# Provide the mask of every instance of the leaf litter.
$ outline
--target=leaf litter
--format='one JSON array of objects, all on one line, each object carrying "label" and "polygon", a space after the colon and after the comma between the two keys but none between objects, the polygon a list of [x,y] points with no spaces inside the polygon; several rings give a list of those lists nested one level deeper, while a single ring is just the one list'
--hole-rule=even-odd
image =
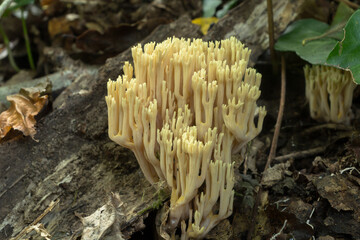
[{"label": "leaf litter", "polygon": [[49,96],[48,95],[51,91],[51,86],[50,82],[46,82],[48,83],[38,85],[34,87],[28,88],[22,88],[18,94],[11,95],[7,96],[7,100],[10,102],[10,106],[7,110],[3,111],[0,115],[0,139],[2,140],[9,134],[12,129],[22,132],[24,136],[29,136],[34,139],[36,132],[35,126],[36,122],[35,116],[47,105]]}]

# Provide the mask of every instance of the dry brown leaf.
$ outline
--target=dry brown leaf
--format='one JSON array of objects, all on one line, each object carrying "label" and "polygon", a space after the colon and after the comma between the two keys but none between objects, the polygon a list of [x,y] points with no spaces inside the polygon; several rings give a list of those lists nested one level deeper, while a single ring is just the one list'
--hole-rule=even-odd
[{"label": "dry brown leaf", "polygon": [[82,29],[82,25],[81,23],[80,16],[79,16],[75,14],[67,14],[66,16],[56,17],[53,18],[49,20],[48,25],[48,31],[51,38],[53,38],[57,35],[62,34],[70,34],[74,33],[74,31]]},{"label": "dry brown leaf", "polygon": [[125,211],[124,204],[121,200],[119,194],[112,193],[110,199],[106,204],[99,208],[93,213],[87,217],[81,217],[79,214],[77,215],[80,219],[83,225],[83,230],[81,239],[92,240],[96,240],[105,239],[107,234],[109,234],[109,231],[114,231],[115,239],[124,240],[123,235],[117,226],[118,222],[121,218],[126,219],[124,212]]},{"label": "dry brown leaf", "polygon": [[0,114],[0,139],[3,139],[11,129],[18,130],[22,132],[26,136],[31,136],[33,139],[36,132],[35,127],[36,121],[34,117],[38,114],[47,102],[48,98],[48,95],[42,95],[43,93],[48,91],[48,87],[39,86],[41,87],[27,88],[21,89],[19,94],[7,96],[7,99],[10,103],[10,107],[5,111]]},{"label": "dry brown leaf", "polygon": [[289,161],[285,163],[280,163],[268,168],[263,174],[263,185],[267,186],[269,187],[274,185],[280,181],[284,179],[285,175],[291,175],[291,173],[288,169],[291,165],[291,161]]},{"label": "dry brown leaf", "polygon": [[359,207],[360,197],[360,189],[357,182],[352,180],[345,174],[333,174],[324,177],[320,177],[316,178],[313,182],[317,189],[321,197],[327,199],[333,208],[339,211],[353,211],[355,220],[360,222],[360,211]]}]

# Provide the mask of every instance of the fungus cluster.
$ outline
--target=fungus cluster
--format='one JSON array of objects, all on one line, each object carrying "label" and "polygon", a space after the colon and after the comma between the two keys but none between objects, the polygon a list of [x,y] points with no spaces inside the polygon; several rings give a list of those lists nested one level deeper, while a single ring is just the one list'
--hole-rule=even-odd
[{"label": "fungus cluster", "polygon": [[328,66],[322,66],[316,65],[312,67],[306,65],[304,69],[306,84],[306,98],[309,100],[310,114],[312,118],[319,121],[349,124],[352,114],[351,109],[353,94],[356,84],[352,81],[352,77],[350,72]]},{"label": "fungus cluster", "polygon": [[169,216],[164,228],[172,236],[175,232],[176,227],[181,226],[182,238],[202,238],[221,220],[231,215],[233,207],[234,168],[231,159],[231,155],[239,152],[245,144],[258,135],[261,130],[266,112],[265,107],[258,107],[256,102],[260,95],[261,75],[247,65],[251,51],[234,37],[218,42],[204,42],[200,39],[179,39],[174,37],[157,44],[148,42],[143,49],[140,44],[132,48],[134,67],[127,62],[123,65],[124,74],[115,81],[109,80],[107,85],[108,93],[106,97],[108,112],[109,137],[115,142],[133,151],[145,176],[150,183],[165,181],[171,190]]}]

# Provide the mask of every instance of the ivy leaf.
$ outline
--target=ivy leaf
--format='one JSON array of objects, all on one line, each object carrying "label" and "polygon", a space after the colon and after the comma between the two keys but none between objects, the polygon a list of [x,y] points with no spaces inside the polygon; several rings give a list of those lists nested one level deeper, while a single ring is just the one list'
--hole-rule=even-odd
[{"label": "ivy leaf", "polygon": [[360,30],[359,32],[360,26],[360,10],[357,10],[350,18],[345,27],[344,32],[344,37],[342,41],[338,42],[327,58],[326,63],[331,65],[351,71],[354,81],[358,84],[360,84]]},{"label": "ivy leaf", "polygon": [[342,2],[340,2],[335,15],[330,25],[331,29],[338,29],[341,31],[336,31],[332,36],[338,39],[338,40],[342,40],[343,36],[343,29],[351,16],[354,12],[355,11],[346,4]]},{"label": "ivy leaf", "polygon": [[329,25],[323,22],[313,19],[303,19],[293,23],[289,26],[284,34],[280,37],[275,45],[275,49],[279,51],[294,51],[299,56],[303,59],[313,64],[324,64],[329,54],[336,44],[337,43],[336,39],[329,37],[325,37],[315,40],[310,39],[320,36],[326,32],[330,27]]},{"label": "ivy leaf", "polygon": [[345,4],[341,2],[338,7],[334,18],[330,26],[327,24],[314,19],[304,19],[295,22],[289,26],[284,34],[280,37],[275,45],[275,49],[279,51],[294,51],[303,59],[312,64],[325,64],[327,57],[333,49],[338,41],[342,40],[344,33],[342,31],[347,21],[354,11]]},{"label": "ivy leaf", "polygon": [[342,2],[341,1],[338,7],[335,15],[331,23],[331,25],[332,27],[339,24],[344,23],[346,23],[354,12],[355,11],[346,4]]}]

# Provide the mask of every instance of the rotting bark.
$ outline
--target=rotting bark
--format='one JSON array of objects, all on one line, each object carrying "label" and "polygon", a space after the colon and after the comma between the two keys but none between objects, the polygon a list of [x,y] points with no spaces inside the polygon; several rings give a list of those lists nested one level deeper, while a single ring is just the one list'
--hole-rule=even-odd
[{"label": "rotting bark", "polygon": [[[6,239],[17,234],[37,217],[48,205],[54,199],[60,198],[58,206],[42,221],[54,239],[68,239],[73,234],[77,235],[83,229],[79,218],[75,216],[75,212],[85,215],[89,215],[107,202],[111,192],[118,192],[122,201],[126,206],[126,220],[119,223],[122,231],[132,233],[127,227],[136,226],[138,221],[142,221],[142,217],[137,215],[139,211],[152,204],[152,200],[157,200],[155,189],[147,183],[138,167],[134,156],[128,151],[112,142],[107,136],[107,110],[104,98],[106,94],[106,83],[109,78],[115,79],[120,73],[123,62],[131,60],[130,49],[109,61],[99,71],[99,75],[82,76],[57,98],[62,100],[52,112],[38,123],[36,138],[39,142],[26,138],[11,142],[7,142],[0,146],[1,158],[0,170],[2,181],[0,203],[0,239]],[[173,23],[160,27],[144,41],[161,41],[165,38],[173,35],[189,37],[200,37],[198,27],[190,23],[190,18],[184,17]]]},{"label": "rotting bark", "polygon": [[[206,40],[220,40],[234,35],[248,47],[253,50],[250,59],[250,65],[253,66],[256,60],[262,54],[264,50],[268,49],[269,44],[267,18],[267,3],[263,0],[255,0],[251,1],[245,1],[229,12],[224,18],[220,19],[218,23],[212,27],[204,38]],[[294,21],[303,10],[305,0],[294,1],[282,0],[274,1],[273,5],[274,27],[274,37],[276,40],[285,29],[290,22]]]},{"label": "rotting bark", "polygon": [[[121,73],[123,62],[131,60],[131,51],[129,49],[113,58],[109,59],[97,74],[85,74],[80,77],[56,99],[54,110],[38,122],[36,138],[40,142],[36,142],[29,138],[25,138],[0,145],[0,239],[7,239],[14,236],[40,215],[54,199],[61,199],[57,205],[42,221],[49,233],[56,239],[67,239],[81,235],[82,225],[75,213],[88,216],[107,203],[111,192],[118,192],[124,205],[123,214],[128,217],[116,220],[125,237],[129,237],[132,232],[143,226],[142,221],[144,217],[136,213],[151,205],[157,198],[154,187],[147,183],[142,174],[132,153],[112,142],[107,136],[107,110],[104,98],[106,94],[106,83],[109,78],[114,79]],[[209,35],[205,36],[205,40],[218,40],[234,34],[253,50],[253,62],[267,47],[267,37],[262,37],[266,28],[266,21],[259,20],[266,17],[266,11],[258,8],[267,2],[247,0],[233,10],[209,31]],[[201,37],[198,27],[190,23],[189,17],[183,16],[175,22],[157,27],[143,42],[160,41],[173,36],[189,38]],[[281,0],[283,7],[274,6],[276,33],[283,31],[287,24],[297,16],[299,2]],[[255,28],[249,24],[255,24],[250,19],[258,21]],[[252,12],[248,9],[259,9]]]}]

